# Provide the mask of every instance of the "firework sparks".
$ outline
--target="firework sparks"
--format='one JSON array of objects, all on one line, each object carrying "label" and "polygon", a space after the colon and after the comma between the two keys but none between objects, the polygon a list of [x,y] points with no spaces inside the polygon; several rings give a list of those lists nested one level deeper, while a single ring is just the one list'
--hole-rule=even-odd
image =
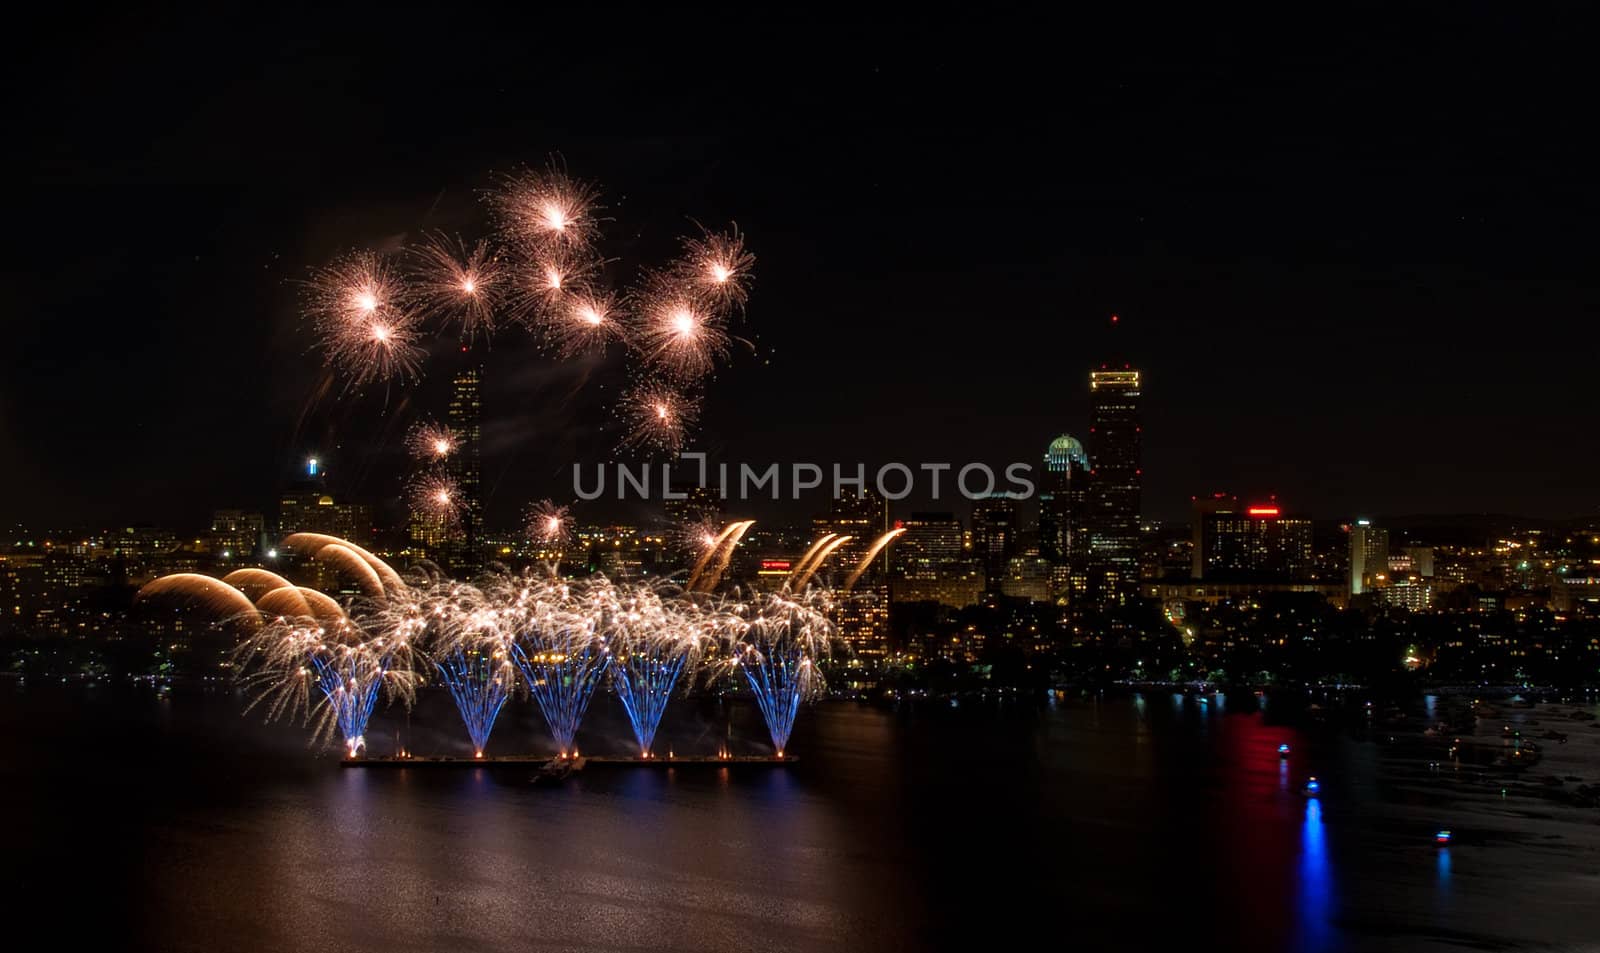
[{"label": "firework sparks", "polygon": [[531,540],[541,545],[559,549],[564,548],[570,540],[570,517],[568,508],[546,500],[535,504],[529,508],[526,521],[527,533]]},{"label": "firework sparks", "polygon": [[685,254],[674,270],[678,278],[708,307],[719,310],[744,308],[748,298],[748,288],[756,257],[744,249],[744,237],[735,227],[725,234],[707,233],[702,238],[684,240]]},{"label": "firework sparks", "polygon": [[434,520],[446,526],[455,526],[463,513],[464,501],[454,480],[447,475],[436,473],[425,473],[414,479],[410,488],[410,499],[413,512],[419,516]]},{"label": "firework sparks", "polygon": [[593,239],[598,229],[598,191],[590,184],[572,179],[563,172],[551,168],[543,171],[528,170],[508,178],[500,189],[488,196],[502,231],[512,241],[530,249],[545,249],[551,246],[583,247]]},{"label": "firework sparks", "polygon": [[407,631],[371,635],[349,621],[327,626],[307,617],[279,617],[240,647],[239,669],[258,691],[250,707],[265,703],[269,718],[301,714],[316,725],[314,740],[341,735],[347,757],[356,757],[365,746],[365,730],[380,694],[385,692],[409,705],[414,698],[415,680]]},{"label": "firework sparks", "polygon": [[706,639],[689,604],[671,605],[662,600],[657,589],[637,587],[622,591],[611,591],[603,616],[604,634],[614,660],[611,669],[613,684],[629,718],[642,759],[653,757],[652,744],[667,704],[683,670],[696,667]]},{"label": "firework sparks", "polygon": [[512,653],[551,731],[561,758],[576,755],[575,736],[594,692],[602,680],[612,658],[604,636],[597,631],[599,610],[603,609],[609,584],[602,576],[578,591],[560,582],[536,586],[523,579],[507,579],[489,597],[499,604],[501,617],[519,634]]},{"label": "firework sparks", "polygon": [[623,441],[625,446],[656,449],[671,453],[680,449],[698,418],[699,399],[668,385],[645,382],[636,386],[623,395],[619,411],[626,429]]},{"label": "firework sparks", "polygon": [[458,238],[436,234],[409,250],[414,263],[415,291],[422,312],[459,326],[462,337],[471,340],[479,331],[488,336],[493,330],[496,306],[505,290],[501,265],[487,242],[481,241],[469,246]]},{"label": "firework sparks", "polygon": [[543,324],[544,339],[559,357],[567,358],[603,350],[608,343],[624,339],[623,325],[619,319],[620,305],[615,296],[608,293],[582,291],[568,296],[559,309],[549,315]]},{"label": "firework sparks", "polygon": [[386,260],[370,252],[357,252],[314,274],[310,287],[307,312],[314,321],[327,361],[345,372],[353,388],[370,382],[415,378],[424,353],[419,341],[418,315],[397,272]]},{"label": "firework sparks", "polygon": [[734,623],[725,628],[732,635],[728,655],[731,665],[742,671],[768,726],[775,754],[782,758],[801,702],[819,693],[825,685],[818,664],[827,657],[832,641],[832,627],[827,618],[827,595],[814,590],[797,597],[770,595],[732,608]]},{"label": "firework sparks", "polygon": [[638,320],[637,345],[647,362],[679,380],[693,380],[711,371],[718,359],[726,355],[730,340],[718,315],[696,302],[693,295],[672,287],[664,287],[649,296]]},{"label": "firework sparks", "polygon": [[413,457],[423,461],[436,462],[441,461],[454,454],[459,447],[459,438],[451,428],[431,422],[422,422],[415,425],[408,434],[406,440],[406,447]]},{"label": "firework sparks", "polygon": [[[478,586],[423,572],[409,582],[386,582],[394,571],[358,547],[333,537],[300,534],[294,545],[365,581],[366,595],[342,604],[320,591],[296,586],[265,570],[229,574],[240,586],[192,573],[165,577],[146,587],[140,598],[179,595],[207,603],[219,617],[247,616],[256,622],[236,652],[237,672],[252,697],[247,710],[264,705],[269,719],[299,714],[314,725],[313,740],[341,738],[346,757],[360,757],[367,746],[366,728],[380,698],[413,704],[422,666],[432,669],[456,703],[476,757],[482,757],[503,706],[520,686],[538,702],[562,758],[576,756],[576,734],[597,688],[609,677],[633,729],[639,758],[654,758],[652,745],[671,695],[686,674],[730,675],[751,690],[769,729],[774,751],[783,758],[801,702],[824,688],[820,667],[831,654],[830,594],[822,589],[728,598],[674,589],[665,583],[614,583],[599,574],[571,583],[548,571],[489,574]],[[717,533],[729,545],[750,522],[742,520]],[[386,597],[375,598],[374,579],[385,579]]]},{"label": "firework sparks", "polygon": [[563,247],[554,247],[543,251],[518,267],[512,294],[512,309],[520,322],[550,338],[552,328],[563,324],[576,302],[592,297],[588,279],[598,271],[599,263],[594,259]]}]

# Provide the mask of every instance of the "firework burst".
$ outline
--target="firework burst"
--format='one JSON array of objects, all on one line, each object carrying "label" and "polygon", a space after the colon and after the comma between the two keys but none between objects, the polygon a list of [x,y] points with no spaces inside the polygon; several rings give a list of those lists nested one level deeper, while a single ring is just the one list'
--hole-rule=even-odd
[{"label": "firework burst", "polygon": [[502,265],[488,243],[480,241],[470,246],[457,237],[435,234],[410,249],[419,310],[430,316],[436,316],[448,323],[458,325],[463,338],[470,340],[479,332],[488,336],[493,330],[497,306],[506,289]]},{"label": "firework burst", "polygon": [[706,307],[716,310],[743,309],[748,299],[749,285],[756,257],[745,250],[743,236],[734,225],[727,233],[707,233],[701,238],[684,240],[685,255],[674,269],[675,276]]},{"label": "firework burst", "polygon": [[727,524],[717,518],[706,518],[678,524],[670,533],[670,537],[682,553],[697,560],[711,553],[716,547],[721,538]]},{"label": "firework burst", "polygon": [[454,454],[459,447],[459,438],[450,427],[430,422],[422,422],[415,425],[407,435],[406,446],[411,455],[420,460],[431,462],[439,462]]},{"label": "firework burst", "polygon": [[265,705],[269,718],[300,715],[315,725],[314,741],[340,735],[348,758],[357,756],[365,746],[365,729],[381,693],[409,705],[414,699],[416,680],[410,644],[411,629],[403,628],[371,635],[347,618],[330,624],[307,617],[279,617],[239,647],[239,666],[247,685],[257,689],[250,706]]},{"label": "firework burst", "polygon": [[501,230],[508,239],[525,248],[541,250],[554,246],[578,248],[588,245],[598,232],[598,192],[591,184],[573,179],[560,170],[551,168],[541,171],[527,170],[507,178],[500,189],[490,194],[489,199]]},{"label": "firework burst", "polygon": [[510,305],[518,319],[533,330],[548,332],[550,326],[562,320],[576,300],[590,296],[589,279],[599,270],[599,262],[570,248],[556,246],[546,249],[517,267]]},{"label": "firework burst", "polygon": [[602,292],[582,291],[568,295],[558,308],[547,314],[542,326],[544,341],[559,357],[567,358],[603,350],[607,344],[625,339],[624,325],[620,319],[621,305],[613,294]]},{"label": "firework burst", "polygon": [[653,741],[667,705],[682,672],[697,665],[706,640],[689,603],[674,605],[663,600],[659,590],[648,585],[613,591],[603,608],[602,632],[613,658],[611,670],[613,684],[627,714],[642,758],[651,758]]},{"label": "firework burst", "polygon": [[623,395],[618,411],[625,429],[623,446],[645,449],[655,449],[670,453],[680,450],[699,417],[699,399],[669,384],[645,382],[635,386]]},{"label": "firework burst", "polygon": [[601,614],[610,595],[610,583],[601,576],[577,588],[553,579],[528,576],[503,580],[489,590],[488,597],[497,607],[498,616],[516,635],[512,655],[544,716],[562,758],[576,755],[575,736],[594,692],[603,679],[612,658],[604,636],[599,630]]},{"label": "firework burst", "polygon": [[455,480],[444,474],[429,472],[420,475],[413,479],[409,489],[409,496],[413,512],[418,516],[437,521],[446,526],[453,526],[458,523],[463,512],[464,502]]},{"label": "firework burst", "polygon": [[685,381],[698,379],[712,370],[717,360],[726,355],[730,340],[720,316],[697,301],[693,293],[679,284],[658,280],[652,282],[656,289],[648,294],[637,320],[635,343],[647,362],[675,379]]},{"label": "firework burst", "polygon": [[353,388],[370,382],[415,378],[425,351],[419,346],[419,317],[410,295],[395,268],[383,258],[371,252],[356,252],[317,272],[309,285],[308,314],[312,317],[327,360],[346,374]]},{"label": "firework burst", "polygon": [[743,673],[767,724],[776,756],[782,758],[801,702],[821,692],[825,685],[819,666],[831,650],[833,630],[828,618],[829,594],[813,590],[799,597],[771,594],[733,605],[722,630],[731,636],[728,655],[729,665]]},{"label": "firework burst", "polygon": [[571,532],[569,508],[557,505],[548,499],[530,506],[526,516],[526,529],[529,539],[542,546],[560,549],[564,548],[570,542]]}]

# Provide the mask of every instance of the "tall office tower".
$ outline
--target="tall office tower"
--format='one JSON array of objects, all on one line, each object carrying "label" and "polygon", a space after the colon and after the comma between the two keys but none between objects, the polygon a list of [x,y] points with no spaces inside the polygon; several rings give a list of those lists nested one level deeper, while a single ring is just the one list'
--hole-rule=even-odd
[{"label": "tall office tower", "polygon": [[987,592],[999,592],[1007,573],[1008,560],[1016,551],[1018,528],[1016,501],[1009,494],[999,493],[972,501],[972,552],[985,574]]},{"label": "tall office tower", "polygon": [[976,604],[983,590],[982,574],[965,550],[965,536],[960,521],[950,512],[915,512],[897,524],[906,531],[894,543],[891,551],[892,599],[897,602],[935,601],[955,608]]},{"label": "tall office tower", "polygon": [[1141,372],[1126,365],[1121,369],[1105,367],[1090,372],[1091,425],[1087,443],[1090,465],[1088,521],[1090,533],[1089,588],[1095,601],[1102,605],[1122,604],[1136,595],[1139,576],[1139,532],[1142,478],[1140,413]]},{"label": "tall office tower", "polygon": [[[839,636],[850,648],[855,658],[846,667],[853,669],[875,670],[888,653],[888,576],[884,568],[889,554],[885,552],[868,565],[848,594],[840,593],[835,608],[835,620]],[[887,530],[887,502],[870,487],[844,494],[835,499],[825,520],[817,521],[826,526],[825,530],[851,539],[835,551],[829,563],[830,576],[841,581],[856,568],[879,536]],[[847,675],[847,688],[853,683]]]},{"label": "tall office tower", "polygon": [[1088,534],[1086,528],[1089,459],[1081,442],[1068,435],[1061,435],[1048,445],[1044,459],[1045,464],[1040,486],[1039,545],[1040,555],[1052,565],[1052,591],[1057,595],[1081,593],[1087,577]]},{"label": "tall office tower", "polygon": [[892,546],[891,563],[894,577],[898,580],[935,578],[942,567],[962,561],[964,535],[961,523],[951,512],[915,512],[898,524],[905,531]]},{"label": "tall office tower", "polygon": [[845,492],[832,502],[828,515],[814,520],[814,525],[819,532],[832,532],[841,536],[849,536],[851,540],[838,548],[829,562],[830,567],[848,572],[865,553],[875,540],[888,529],[888,515],[887,502],[869,486],[854,492]]},{"label": "tall office tower", "polygon": [[450,563],[456,571],[470,573],[482,568],[483,548],[481,477],[481,388],[483,369],[481,364],[474,364],[459,371],[453,378],[447,419],[459,442],[457,450],[448,462],[449,475],[455,481],[461,502],[460,528],[451,541]]},{"label": "tall office tower", "polygon": [[1350,594],[1357,595],[1367,591],[1372,587],[1374,577],[1388,574],[1389,536],[1387,530],[1373,526],[1369,519],[1358,519],[1350,528]]}]

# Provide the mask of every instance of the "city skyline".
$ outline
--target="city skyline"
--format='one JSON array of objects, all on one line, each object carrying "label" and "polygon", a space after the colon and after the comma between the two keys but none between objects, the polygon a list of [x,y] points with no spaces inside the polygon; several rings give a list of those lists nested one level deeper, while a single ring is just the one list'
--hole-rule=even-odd
[{"label": "city skyline", "polygon": [[[219,62],[222,51],[184,42],[181,26],[140,48],[82,60],[15,112],[21,129],[52,150],[7,157],[34,186],[17,200],[20,227],[7,234],[12,346],[0,368],[0,520],[175,520],[190,500],[224,487],[243,498],[272,498],[292,459],[311,446],[343,454],[345,476],[392,452],[416,407],[434,408],[450,374],[433,369],[417,388],[369,387],[354,400],[306,352],[297,312],[298,281],[345,249],[465,228],[493,174],[558,155],[577,173],[628,184],[607,212],[628,225],[623,251],[668,247],[689,207],[712,221],[737,218],[762,269],[749,305],[760,329],[718,376],[700,442],[724,459],[1008,459],[1057,434],[1082,434],[1081,374],[1115,352],[1145,373],[1146,513],[1181,519],[1191,495],[1226,489],[1275,494],[1320,514],[1506,512],[1561,518],[1595,511],[1589,474],[1600,461],[1582,438],[1593,407],[1584,372],[1596,343],[1587,260],[1584,170],[1562,150],[1563,59],[1518,49],[1467,79],[1471,92],[1437,106],[1425,149],[1400,132],[1429,100],[1384,91],[1427,88],[1457,58],[1452,46],[1410,43],[1387,33],[1304,70],[1297,59],[1254,49],[1220,55],[1213,71],[1186,28],[1150,26],[1163,66],[1148,58],[1086,49],[1053,84],[1025,62],[982,80],[895,49],[842,51],[838,73],[802,94],[784,85],[784,62],[740,54],[736,84],[707,82],[724,67],[683,63],[675,89],[714,89],[728,98],[727,117],[667,96],[615,98],[648,68],[617,63],[578,87],[564,114],[573,118],[549,128],[514,105],[543,91],[532,78],[500,75],[487,98],[445,69],[403,101],[367,95],[399,71],[378,43],[341,44],[355,24],[333,18],[300,39],[309,52],[338,49],[337,80],[265,77]],[[564,463],[604,456],[610,422],[579,385],[603,369],[587,362],[553,370],[529,362],[525,345],[503,335],[487,351],[484,485],[492,513],[543,495]],[[139,97],[163,97],[199,119],[159,134],[151,147],[111,112]],[[226,63],[249,64],[267,57],[271,25],[230,47]],[[188,78],[209,71],[228,110],[207,110]],[[1036,121],[1056,88],[1075,121],[1059,128]],[[241,117],[280,114],[287,135],[264,139]],[[140,223],[110,246],[79,223]],[[236,434],[229,454],[205,454],[195,434]],[[1164,97],[1165,70],[1190,68],[1190,86]],[[780,430],[764,425],[799,394],[809,397]],[[442,142],[440,150],[382,149],[383,143]],[[435,118],[460,110],[443,141]],[[116,493],[105,492],[107,461],[115,461]],[[1467,36],[1486,36],[1484,24],[1462,24]]]},{"label": "city skyline", "polygon": [[1135,8],[860,10],[662,7],[358,8],[24,9],[3,63],[8,220],[0,241],[0,791],[14,824],[0,873],[17,910],[81,946],[144,950],[1014,950],[1052,940],[1098,950],[1587,949],[1600,934],[1600,460],[1593,367],[1600,348],[1589,34],[1564,7]]}]

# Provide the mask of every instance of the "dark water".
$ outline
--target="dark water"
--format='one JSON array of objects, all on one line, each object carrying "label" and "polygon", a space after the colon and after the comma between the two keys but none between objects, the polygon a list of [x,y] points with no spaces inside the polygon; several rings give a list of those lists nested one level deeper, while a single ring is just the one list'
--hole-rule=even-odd
[{"label": "dark water", "polygon": [[[578,949],[699,950],[1062,948],[1291,950],[1592,949],[1600,945],[1600,812],[1449,788],[1382,731],[1322,727],[1243,700],[1160,696],[1076,699],[1055,704],[923,704],[892,711],[836,702],[804,711],[790,749],[803,760],[787,767],[592,768],[562,787],[532,787],[527,768],[383,771],[345,769],[308,748],[296,727],[241,718],[233,695],[0,685],[0,799],[5,807],[4,892],[15,925],[41,925],[70,948],[89,941],[105,949],[398,951]],[[670,710],[662,746],[710,752],[731,729],[714,703]],[[421,752],[454,745],[448,699],[433,697],[410,718],[410,747]],[[581,742],[590,755],[626,748],[614,699],[600,697]],[[504,719],[491,749],[526,745],[539,723],[523,704]],[[739,707],[730,717],[735,742],[755,748],[754,712]],[[379,753],[407,723],[391,712],[370,734]],[[1562,751],[1579,773],[1600,747],[1587,736]],[[1310,773],[1324,781],[1319,800],[1300,793]],[[1441,825],[1457,834],[1448,849],[1432,843]]]}]

